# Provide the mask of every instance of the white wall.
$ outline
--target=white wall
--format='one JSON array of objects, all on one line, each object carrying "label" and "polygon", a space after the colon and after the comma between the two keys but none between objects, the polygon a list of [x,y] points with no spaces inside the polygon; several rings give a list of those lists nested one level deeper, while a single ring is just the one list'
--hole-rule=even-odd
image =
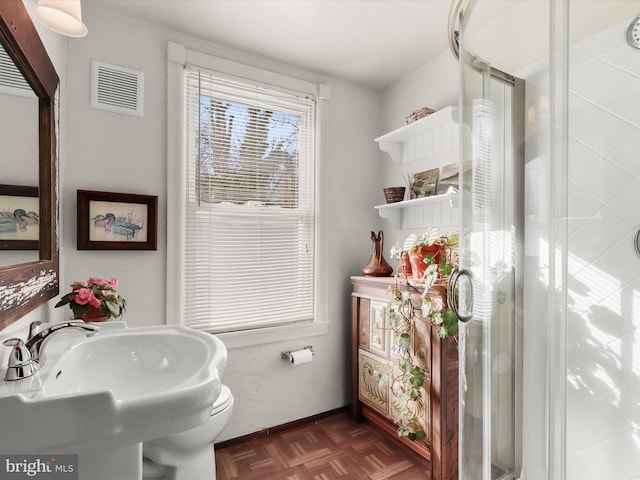
[{"label": "white wall", "polygon": [[[373,139],[380,129],[380,98],[375,92],[282,65],[130,19],[103,12],[86,2],[83,6],[83,17],[89,29],[87,38],[69,40],[66,138],[66,154],[60,161],[63,242],[62,249],[63,285],[92,276],[115,276],[128,303],[125,319],[130,326],[165,324],[166,286],[166,230],[167,174],[166,158],[167,114],[166,107],[167,45],[169,41],[183,44],[192,49],[311,81],[327,83],[331,89],[329,109],[327,144],[320,168],[321,191],[320,220],[328,234],[319,241],[328,300],[323,309],[330,324],[328,335],[230,350],[228,365],[223,378],[236,396],[235,414],[220,440],[233,438],[304,417],[341,407],[350,403],[350,275],[358,274],[370,255],[369,230],[377,228],[380,221],[371,207],[380,184],[380,156]],[[79,189],[159,195],[158,251],[76,251],[76,193]],[[90,81],[90,63],[93,59],[141,71],[145,74],[144,118],[132,117],[91,109],[89,103]],[[300,348],[312,344],[317,354],[312,364],[294,368],[280,359],[280,351]]]},{"label": "white wall", "polygon": [[[457,106],[459,102],[458,74],[458,62],[449,49],[388,87],[382,93],[382,119],[381,128],[376,137],[405,126],[405,116],[423,107],[439,110],[449,106]],[[383,186],[376,192],[376,205],[384,204],[385,200],[382,188],[400,186],[408,187],[405,179],[407,174],[413,174],[457,162],[459,157],[456,150],[451,150],[401,165],[393,162],[388,154],[381,152],[383,160],[382,169]],[[394,227],[389,220],[383,220],[382,226],[385,233],[385,259],[390,260],[390,249],[396,241],[401,245],[410,233],[422,234],[428,227],[436,227],[441,234],[457,231],[455,227],[446,228],[442,225],[426,223],[421,228],[405,230]],[[451,211],[454,225],[458,222],[458,209]],[[389,262],[395,269],[395,262]],[[407,192],[405,198],[409,199]]]}]

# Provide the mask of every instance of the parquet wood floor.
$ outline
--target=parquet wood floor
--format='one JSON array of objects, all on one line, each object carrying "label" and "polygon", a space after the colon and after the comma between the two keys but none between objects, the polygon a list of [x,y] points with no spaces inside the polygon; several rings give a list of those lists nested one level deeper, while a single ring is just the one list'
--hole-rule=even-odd
[{"label": "parquet wood floor", "polygon": [[320,420],[262,438],[216,450],[217,480],[430,480],[430,466],[428,462],[397,445],[369,423],[355,423],[347,413],[339,413]]}]

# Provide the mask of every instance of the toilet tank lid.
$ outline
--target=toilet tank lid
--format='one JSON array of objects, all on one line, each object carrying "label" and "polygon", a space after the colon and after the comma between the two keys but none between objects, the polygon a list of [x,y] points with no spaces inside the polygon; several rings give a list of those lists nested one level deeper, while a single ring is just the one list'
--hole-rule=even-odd
[{"label": "toilet tank lid", "polygon": [[225,385],[221,385],[221,389],[220,393],[218,397],[215,401],[213,405],[212,412],[212,416],[218,412],[223,409],[228,407],[233,401],[233,397],[230,389]]}]

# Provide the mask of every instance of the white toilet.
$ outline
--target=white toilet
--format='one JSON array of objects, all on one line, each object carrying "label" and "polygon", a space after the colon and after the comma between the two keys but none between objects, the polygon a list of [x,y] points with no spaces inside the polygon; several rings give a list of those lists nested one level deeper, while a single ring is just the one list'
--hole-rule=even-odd
[{"label": "white toilet", "polygon": [[234,400],[230,389],[222,384],[220,393],[213,406],[211,415],[205,423],[195,428],[163,438],[148,441],[143,443],[143,479],[182,480],[215,480],[216,476],[215,468],[214,441],[224,429],[232,413]]}]

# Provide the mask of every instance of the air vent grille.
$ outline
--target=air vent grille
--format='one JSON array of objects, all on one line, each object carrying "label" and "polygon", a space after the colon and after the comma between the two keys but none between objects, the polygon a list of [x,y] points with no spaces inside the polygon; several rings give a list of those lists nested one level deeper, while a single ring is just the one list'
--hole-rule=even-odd
[{"label": "air vent grille", "polygon": [[23,96],[31,98],[37,98],[33,91],[4,48],[0,44],[0,93]]},{"label": "air vent grille", "polygon": [[144,78],[143,72],[133,70],[96,61],[92,61],[92,73],[91,104],[92,108],[118,113],[143,117]]}]

